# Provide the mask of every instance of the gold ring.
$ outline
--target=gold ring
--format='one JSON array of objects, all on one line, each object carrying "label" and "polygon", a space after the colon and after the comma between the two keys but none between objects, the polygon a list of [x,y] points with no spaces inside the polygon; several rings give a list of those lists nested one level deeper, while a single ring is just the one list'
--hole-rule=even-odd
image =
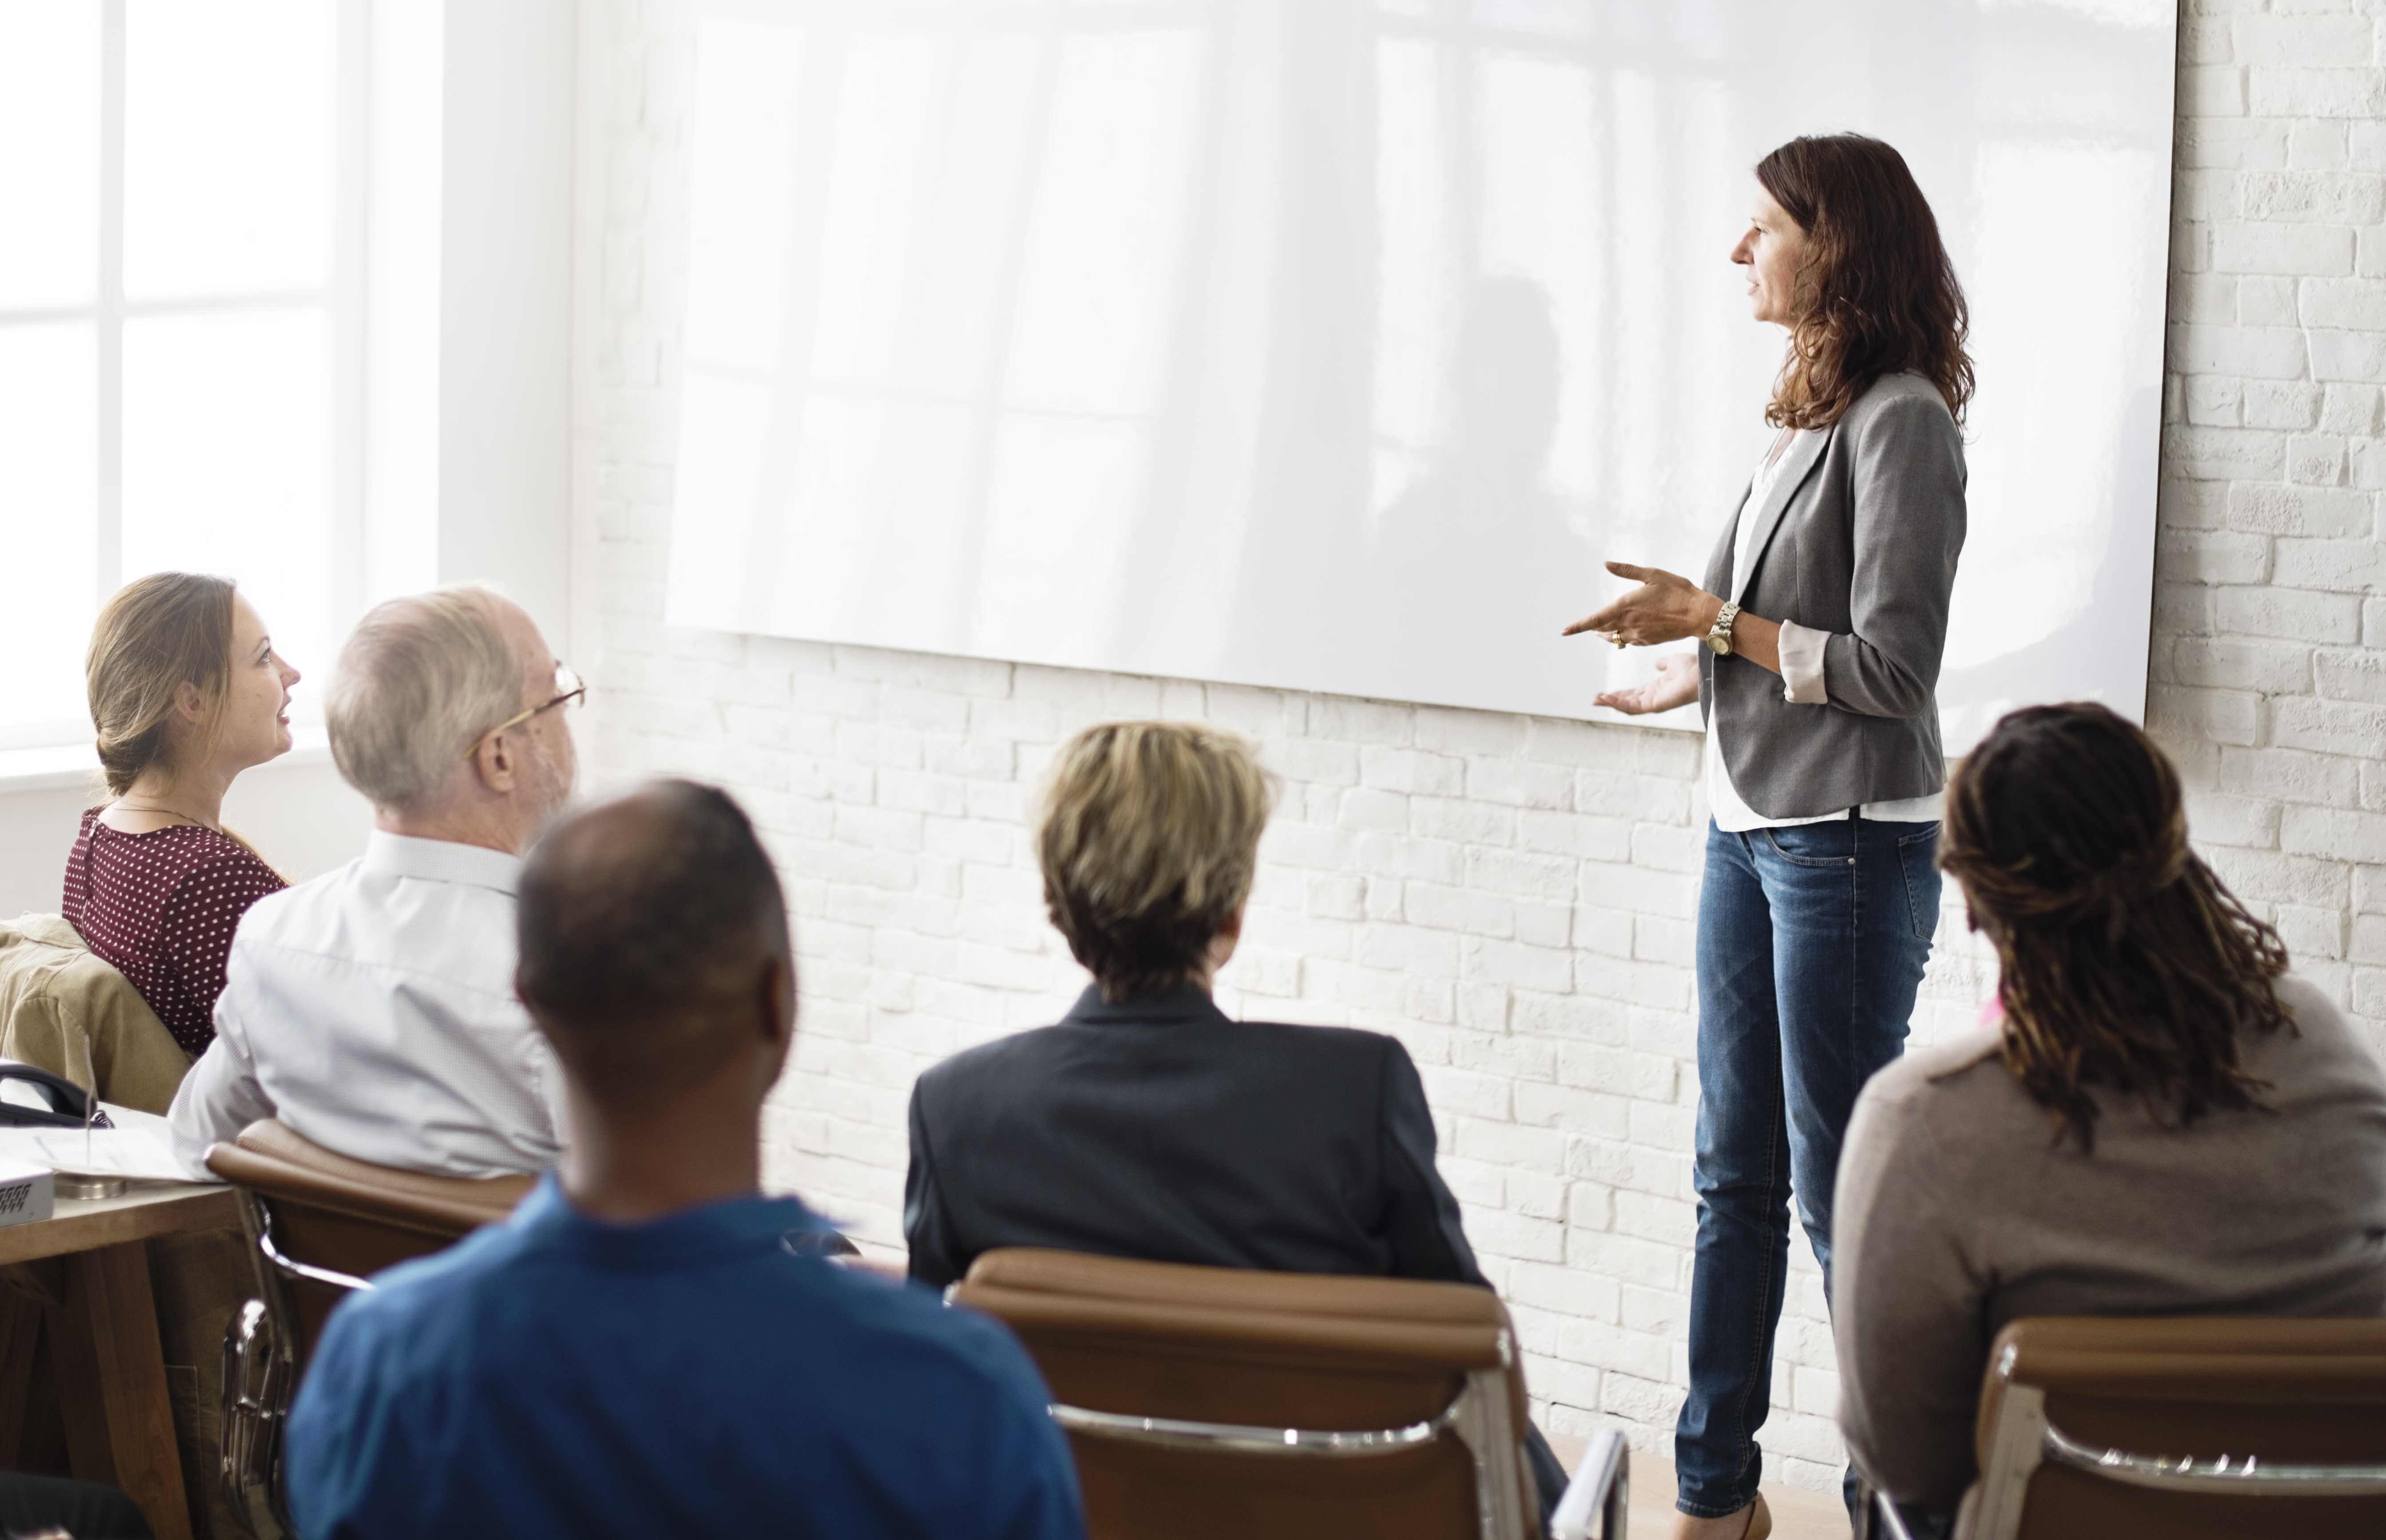
[{"label": "gold ring", "polygon": [[1609,639],[1616,648],[1621,649],[1627,645],[1626,640],[1619,634],[1613,634]]}]

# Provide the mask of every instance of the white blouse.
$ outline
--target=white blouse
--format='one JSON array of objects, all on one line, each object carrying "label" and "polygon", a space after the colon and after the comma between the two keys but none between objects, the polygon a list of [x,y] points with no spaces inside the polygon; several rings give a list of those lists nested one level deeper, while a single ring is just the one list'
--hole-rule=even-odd
[{"label": "white blouse", "polygon": [[[1704,751],[1704,783],[1710,812],[1719,831],[1732,833],[1816,823],[1845,817],[1846,809],[1820,815],[1769,819],[1749,807],[1732,785],[1720,744],[1720,717],[1710,714]],[[1828,634],[1783,618],[1778,646],[1784,680],[1784,699],[1795,705],[1827,706],[1823,663]],[[1739,512],[1734,541],[1732,594],[1744,590],[1756,555],[1752,548],[1752,526],[1790,457],[1798,435],[1791,435],[1760,464]],[[1938,821],[1943,813],[1943,790],[1917,797],[1864,804],[1859,816],[1879,821]]]}]

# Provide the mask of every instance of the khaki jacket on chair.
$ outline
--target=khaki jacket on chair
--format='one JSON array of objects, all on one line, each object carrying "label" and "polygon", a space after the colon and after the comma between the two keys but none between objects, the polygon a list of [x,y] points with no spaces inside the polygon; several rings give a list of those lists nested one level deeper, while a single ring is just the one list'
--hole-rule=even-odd
[{"label": "khaki jacket on chair", "polygon": [[87,946],[74,928],[60,916],[31,914],[0,924],[0,1057],[29,1063],[84,1084],[86,1063],[104,1101],[163,1115],[191,1063],[132,983]]}]

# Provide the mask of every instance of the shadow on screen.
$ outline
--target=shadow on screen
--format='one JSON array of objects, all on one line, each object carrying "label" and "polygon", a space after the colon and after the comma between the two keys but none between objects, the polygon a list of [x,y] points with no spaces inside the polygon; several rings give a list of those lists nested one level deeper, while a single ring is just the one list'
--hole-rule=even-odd
[{"label": "shadow on screen", "polygon": [[1546,291],[1528,279],[1495,278],[1477,282],[1468,299],[1449,371],[1447,437],[1424,471],[1386,507],[1374,530],[1363,579],[1343,590],[1350,630],[1373,640],[1400,676],[1443,698],[1465,698],[1487,641],[1522,632],[1538,638],[1595,607],[1597,560],[1545,479],[1564,362]]}]

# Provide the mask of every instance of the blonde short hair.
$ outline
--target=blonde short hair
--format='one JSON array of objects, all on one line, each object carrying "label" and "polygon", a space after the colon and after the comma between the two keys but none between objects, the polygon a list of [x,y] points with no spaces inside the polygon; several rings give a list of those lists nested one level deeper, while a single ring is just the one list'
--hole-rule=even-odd
[{"label": "blonde short hair", "polygon": [[1197,723],[1144,721],[1104,724],[1085,730],[1061,747],[1052,769],[1035,835],[1049,915],[1110,1000],[1174,986],[1198,973],[1212,944],[1250,896],[1259,845],[1274,799],[1274,784],[1246,740]]},{"label": "blonde short hair", "polygon": [[334,761],[343,777],[378,808],[416,811],[433,798],[481,736],[521,709],[526,665],[503,629],[495,593],[474,585],[458,585],[383,602],[366,614],[341,650],[326,702],[327,731]]}]

